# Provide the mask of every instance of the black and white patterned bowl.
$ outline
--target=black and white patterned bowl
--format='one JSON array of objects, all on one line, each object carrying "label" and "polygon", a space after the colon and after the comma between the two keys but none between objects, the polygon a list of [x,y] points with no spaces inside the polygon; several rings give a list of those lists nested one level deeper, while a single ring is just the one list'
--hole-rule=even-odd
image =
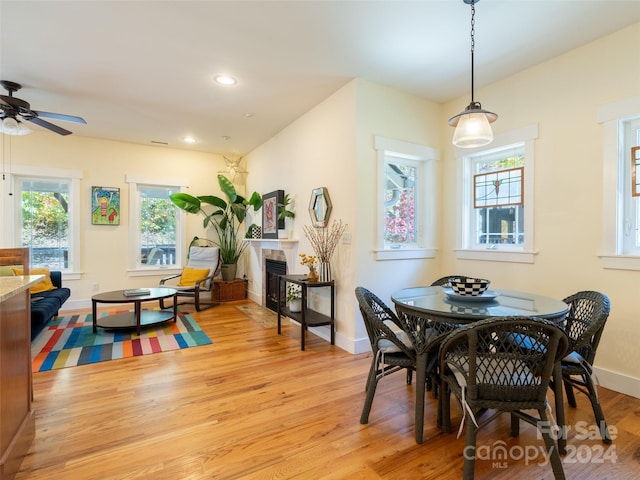
[{"label": "black and white patterned bowl", "polygon": [[483,294],[488,288],[490,284],[490,281],[485,279],[480,279],[465,277],[450,278],[450,284],[455,293],[462,296],[478,296]]}]

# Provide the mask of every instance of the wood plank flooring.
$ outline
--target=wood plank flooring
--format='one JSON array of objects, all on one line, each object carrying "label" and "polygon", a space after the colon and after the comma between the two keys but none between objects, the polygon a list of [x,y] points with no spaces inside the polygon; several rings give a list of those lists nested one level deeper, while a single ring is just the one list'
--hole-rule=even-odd
[{"label": "wood plank flooring", "polygon": [[[285,322],[280,337],[273,326],[264,326],[259,322],[271,314],[249,316],[237,307],[254,303],[247,301],[227,303],[193,315],[212,340],[211,345],[34,374],[37,436],[15,480],[110,480],[151,479],[155,480],[246,479],[461,479],[465,435],[444,434],[435,427],[436,401],[428,394],[423,445],[415,444],[413,433],[414,385],[406,386],[404,373],[395,373],[381,380],[373,405],[368,426],[359,424],[371,354],[352,355],[309,333],[306,352],[300,351],[298,326]],[[564,468],[568,479],[640,479],[640,400],[600,388],[601,399],[609,424],[618,430],[612,448],[575,430],[570,435]],[[509,418],[505,416],[479,433],[478,444],[495,455],[499,442],[504,442],[509,459],[476,461],[476,479],[542,480],[554,478],[540,451],[542,445],[534,428],[523,422],[519,438],[509,438]],[[568,422],[593,425],[589,402],[580,393],[578,409],[568,409]],[[453,404],[453,425],[460,422],[460,410]],[[527,451],[533,458],[516,458]]]}]

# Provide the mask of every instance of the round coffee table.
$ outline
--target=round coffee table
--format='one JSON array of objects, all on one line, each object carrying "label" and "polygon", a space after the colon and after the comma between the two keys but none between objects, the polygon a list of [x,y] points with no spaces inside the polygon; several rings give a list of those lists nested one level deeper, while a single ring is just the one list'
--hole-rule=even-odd
[{"label": "round coffee table", "polygon": [[[135,328],[138,335],[141,331],[141,326],[155,324],[171,320],[177,321],[177,290],[172,288],[148,288],[149,292],[141,295],[131,296],[124,295],[127,290],[121,290],[102,293],[94,295],[92,299],[93,333],[95,333],[98,327],[109,329],[128,329]],[[114,314],[99,318],[97,316],[97,303],[134,303],[134,312],[129,312]],[[173,306],[171,310],[148,310],[142,311],[140,303],[155,300],[173,297]]]}]

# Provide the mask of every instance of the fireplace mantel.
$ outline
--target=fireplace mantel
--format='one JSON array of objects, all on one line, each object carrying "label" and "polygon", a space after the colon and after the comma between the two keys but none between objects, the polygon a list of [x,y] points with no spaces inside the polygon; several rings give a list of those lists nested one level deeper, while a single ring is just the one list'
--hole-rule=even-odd
[{"label": "fireplace mantel", "polygon": [[263,250],[279,250],[284,252],[287,262],[291,267],[298,263],[297,255],[298,245],[299,244],[298,240],[284,239],[247,239],[256,253],[259,265],[263,265]]},{"label": "fireplace mantel", "polygon": [[293,273],[299,264],[298,251],[298,240],[284,239],[247,239],[255,253],[258,265],[262,272],[261,278],[262,292],[261,304],[265,306],[265,294],[266,278],[265,259],[269,258],[277,260],[284,260],[287,264],[287,273]]}]

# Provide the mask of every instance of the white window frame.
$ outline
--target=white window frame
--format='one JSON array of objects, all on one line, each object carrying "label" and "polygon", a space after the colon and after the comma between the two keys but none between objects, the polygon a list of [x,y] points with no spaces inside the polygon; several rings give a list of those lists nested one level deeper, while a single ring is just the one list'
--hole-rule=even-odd
[{"label": "white window frame", "polygon": [[186,213],[180,209],[176,218],[176,242],[175,265],[161,265],[147,266],[140,263],[139,255],[141,239],[140,224],[140,207],[139,186],[178,187],[184,192],[188,186],[188,181],[183,179],[133,175],[127,174],[124,181],[129,184],[129,264],[128,275],[133,277],[140,276],[166,275],[182,272],[182,260],[185,256],[186,242]]},{"label": "white window frame", "polygon": [[625,201],[623,197],[625,176],[625,168],[630,168],[629,164],[624,160],[625,156],[621,155],[622,147],[621,143],[622,139],[619,129],[621,121],[640,116],[640,96],[638,96],[607,104],[599,108],[597,115],[597,122],[603,126],[603,216],[602,253],[599,255],[602,267],[607,269],[640,270],[640,256],[623,253],[624,211],[623,205]]},{"label": "white window frame", "polygon": [[[380,136],[374,136],[374,147],[377,151],[377,204],[377,232],[376,247],[374,254],[376,261],[389,260],[427,258],[432,258],[436,256],[435,244],[437,224],[436,210],[437,192],[437,170],[438,150],[427,146],[391,139]],[[387,157],[410,160],[418,164],[418,181],[416,185],[416,204],[419,208],[415,219],[417,232],[417,247],[397,248],[386,247],[384,240],[385,216],[384,194],[385,188],[385,162]]]},{"label": "white window frame", "polygon": [[[534,203],[535,151],[534,147],[535,140],[538,136],[538,125],[534,124],[516,130],[496,135],[493,142],[488,146],[471,149],[455,148],[455,155],[457,162],[457,198],[461,199],[457,204],[457,244],[455,253],[457,259],[495,261],[518,263],[534,263],[536,252],[534,248]],[[471,157],[486,151],[504,148],[524,143],[524,153],[525,157],[523,193],[524,199],[524,243],[520,245],[496,245],[484,249],[472,248],[469,229],[470,216],[473,210],[473,199],[471,185]]]},{"label": "white window frame", "polygon": [[[77,280],[81,278],[81,268],[80,264],[81,254],[80,229],[80,182],[83,173],[79,170],[39,167],[16,165],[12,165],[9,172],[5,172],[5,180],[0,188],[2,192],[3,218],[2,225],[10,228],[2,228],[1,244],[9,248],[21,247],[20,231],[21,233],[20,216],[17,212],[21,205],[21,196],[12,193],[19,191],[19,181],[23,178],[30,178],[48,180],[66,180],[70,181],[68,212],[69,249],[68,268],[62,270],[62,276],[64,280]],[[11,190],[6,192],[8,185]]]}]

